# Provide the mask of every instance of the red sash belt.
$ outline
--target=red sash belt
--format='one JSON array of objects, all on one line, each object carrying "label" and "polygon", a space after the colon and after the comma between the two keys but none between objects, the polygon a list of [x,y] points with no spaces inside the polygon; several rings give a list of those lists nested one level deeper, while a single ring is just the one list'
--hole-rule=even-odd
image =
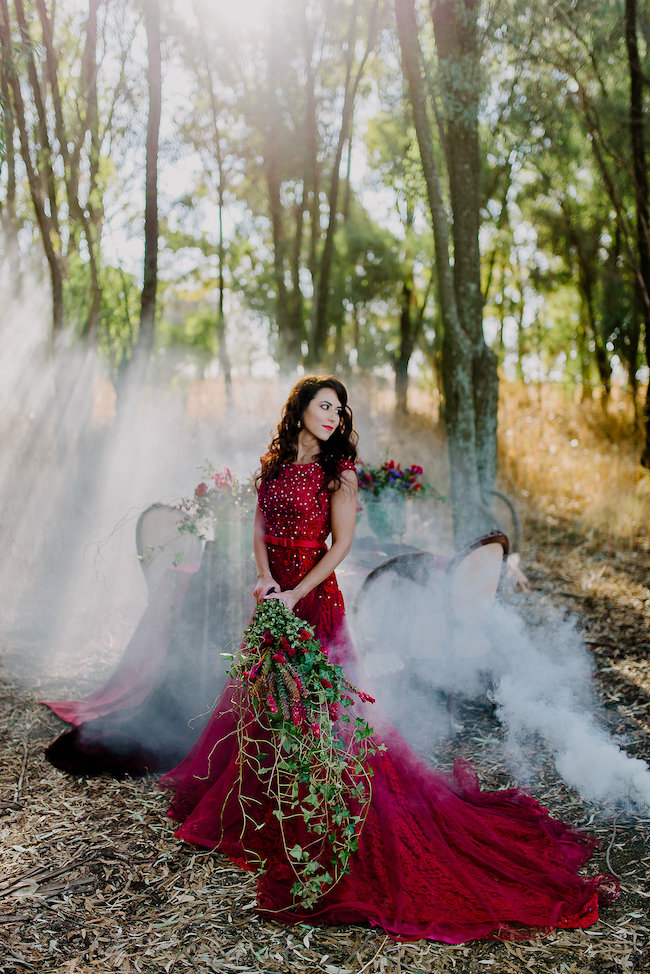
[{"label": "red sash belt", "polygon": [[268,534],[264,536],[264,541],[269,544],[286,548],[311,548],[316,549],[325,547],[325,543],[309,539],[295,538],[277,537]]}]

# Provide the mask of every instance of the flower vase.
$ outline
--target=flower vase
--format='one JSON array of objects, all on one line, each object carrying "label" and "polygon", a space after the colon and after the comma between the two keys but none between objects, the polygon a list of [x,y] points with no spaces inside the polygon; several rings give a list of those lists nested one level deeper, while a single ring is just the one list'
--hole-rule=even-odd
[{"label": "flower vase", "polygon": [[406,531],[406,499],[404,495],[388,494],[384,493],[381,497],[373,497],[368,499],[365,505],[367,512],[369,525],[374,535],[380,540],[400,540]]}]

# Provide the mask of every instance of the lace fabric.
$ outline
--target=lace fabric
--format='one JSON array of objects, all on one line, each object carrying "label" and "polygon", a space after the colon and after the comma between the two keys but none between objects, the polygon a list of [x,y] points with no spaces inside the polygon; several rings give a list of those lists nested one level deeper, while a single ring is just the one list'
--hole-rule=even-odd
[{"label": "lace fabric", "polygon": [[[347,875],[309,911],[292,905],[290,890],[294,881],[262,783],[238,753],[233,700],[239,688],[228,683],[200,740],[179,766],[162,778],[161,786],[174,791],[168,815],[182,822],[175,834],[185,841],[224,852],[236,863],[253,870],[266,863],[258,875],[258,905],[260,913],[284,922],[364,923],[379,927],[396,940],[427,938],[453,943],[488,937],[523,938],[557,927],[587,927],[598,919],[598,904],[616,896],[617,882],[609,876],[582,877],[578,872],[592,854],[596,843],[589,836],[554,818],[523,789],[482,792],[470,763],[458,760],[451,775],[442,774],[414,752],[395,729],[381,721],[380,737],[387,749],[372,756],[372,803]],[[259,500],[269,534],[324,542],[330,530],[329,503],[320,466],[286,466],[276,480],[262,485]],[[347,630],[343,601],[333,574],[296,605],[296,613],[312,625],[334,661],[348,669],[357,663]],[[322,549],[268,546],[272,575],[283,588],[292,588],[322,555]],[[264,730],[259,729],[259,747],[264,747]]]}]

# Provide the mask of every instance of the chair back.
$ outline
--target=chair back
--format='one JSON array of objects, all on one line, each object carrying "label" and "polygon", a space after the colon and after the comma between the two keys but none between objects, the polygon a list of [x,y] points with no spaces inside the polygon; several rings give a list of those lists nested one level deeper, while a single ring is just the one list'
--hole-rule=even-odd
[{"label": "chair back", "polygon": [[502,532],[494,532],[473,541],[459,552],[450,562],[446,570],[449,595],[449,609],[455,622],[467,625],[476,625],[481,622],[491,607],[499,587],[509,546],[508,538]]},{"label": "chair back", "polygon": [[[502,533],[496,531],[474,540],[451,559],[425,551],[406,552],[388,559],[372,570],[361,585],[353,609],[363,628],[366,607],[371,614],[384,604],[391,590],[396,593],[400,590],[399,582],[405,579],[416,584],[416,588],[407,606],[395,604],[394,610],[387,614],[383,635],[387,636],[393,625],[397,625],[401,634],[391,632],[393,642],[402,646],[402,652],[412,656],[439,658],[451,654],[463,657],[484,655],[488,647],[488,639],[481,626],[495,598],[502,577],[509,539]],[[372,647],[362,630],[359,635],[362,651]]]},{"label": "chair back", "polygon": [[507,537],[501,532],[495,531],[472,542],[459,552],[450,562],[446,570],[450,640],[449,652],[458,660],[483,657],[490,649],[490,639],[483,625],[497,593],[502,577],[509,544]]},{"label": "chair back", "polygon": [[202,542],[198,536],[183,528],[191,523],[188,515],[177,509],[167,505],[155,503],[149,506],[139,515],[136,525],[136,549],[150,594],[155,590],[165,572],[170,567],[187,565],[200,562],[202,551]]}]

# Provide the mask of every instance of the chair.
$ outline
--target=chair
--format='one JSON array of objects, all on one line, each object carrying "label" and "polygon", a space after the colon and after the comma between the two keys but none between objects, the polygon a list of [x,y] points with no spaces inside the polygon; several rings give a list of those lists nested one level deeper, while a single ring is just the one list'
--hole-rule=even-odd
[{"label": "chair", "polygon": [[450,725],[453,729],[455,688],[460,686],[473,693],[481,683],[480,661],[491,649],[485,622],[502,578],[509,545],[507,537],[499,530],[472,541],[451,559],[426,551],[408,552],[388,559],[368,574],[358,593],[353,610],[353,618],[359,625],[357,640],[370,675],[400,681],[412,679],[441,688],[446,698]]},{"label": "chair", "polygon": [[155,503],[146,508],[139,516],[136,525],[136,549],[150,594],[156,589],[166,571],[172,567],[188,566],[200,563],[203,545],[199,537],[188,529],[192,521],[187,514],[171,506]]}]

